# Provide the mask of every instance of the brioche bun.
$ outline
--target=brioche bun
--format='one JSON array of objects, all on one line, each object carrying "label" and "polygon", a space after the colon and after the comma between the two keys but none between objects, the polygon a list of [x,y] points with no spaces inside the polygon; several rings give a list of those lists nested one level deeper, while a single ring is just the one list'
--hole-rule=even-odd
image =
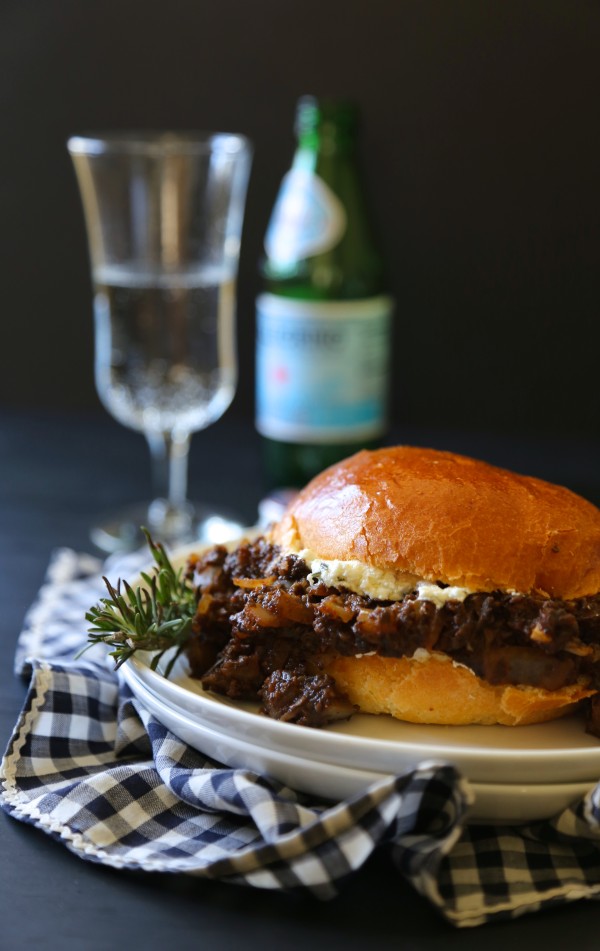
[{"label": "brioche bun", "polygon": [[[288,552],[310,551],[315,559],[352,561],[397,574],[477,591],[504,591],[568,601],[600,592],[600,509],[565,488],[452,453],[407,446],[358,453],[314,478],[289,506],[281,522],[272,530],[272,540]],[[326,668],[338,685],[364,713],[386,713],[409,722],[445,724],[531,724],[562,716],[595,691],[580,683],[552,691],[524,685],[492,685],[441,653],[418,657],[336,656],[327,660]]]},{"label": "brioche bun", "polygon": [[291,504],[281,522],[273,530],[273,540],[287,551],[311,550],[318,558],[361,562],[377,568],[478,591],[512,591],[568,600],[596,593],[600,590],[600,510],[568,489],[452,453],[407,446],[358,453],[314,478]]},{"label": "brioche bun", "polygon": [[446,655],[432,652],[427,659],[382,657],[374,654],[360,657],[335,656],[326,666],[326,670],[335,680],[337,685],[363,713],[389,714],[396,718],[415,723],[451,725],[485,724],[500,724],[510,726],[534,724],[560,717],[574,710],[581,701],[597,692],[576,684],[552,691],[525,685],[495,685],[486,682],[465,666],[455,663]]}]

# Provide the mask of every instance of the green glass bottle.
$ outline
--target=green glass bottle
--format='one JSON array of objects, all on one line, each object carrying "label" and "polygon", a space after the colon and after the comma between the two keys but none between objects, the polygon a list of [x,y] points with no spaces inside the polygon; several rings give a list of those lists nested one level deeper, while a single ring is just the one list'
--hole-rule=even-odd
[{"label": "green glass bottle", "polygon": [[265,474],[270,487],[300,487],[319,471],[360,449],[376,445],[385,432],[390,349],[392,301],[384,292],[383,262],[372,233],[356,157],[357,109],[353,103],[304,97],[299,100],[296,118],[297,146],[291,168],[283,180],[267,229],[264,258],[261,267],[264,291],[257,300],[256,395],[256,426],[263,439]]}]

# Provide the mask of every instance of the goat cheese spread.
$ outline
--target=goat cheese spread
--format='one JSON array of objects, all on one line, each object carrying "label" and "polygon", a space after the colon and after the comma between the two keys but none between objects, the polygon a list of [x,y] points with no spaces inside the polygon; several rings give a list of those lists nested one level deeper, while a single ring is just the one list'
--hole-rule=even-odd
[{"label": "goat cheese spread", "polygon": [[315,557],[314,553],[306,548],[297,553],[310,567],[309,582],[314,583],[320,580],[331,587],[343,587],[355,593],[379,600],[399,600],[413,590],[417,590],[417,600],[429,601],[441,608],[449,599],[462,601],[472,592],[468,589],[454,586],[444,587],[409,574],[399,575],[389,571],[375,568],[358,561],[326,560]]}]

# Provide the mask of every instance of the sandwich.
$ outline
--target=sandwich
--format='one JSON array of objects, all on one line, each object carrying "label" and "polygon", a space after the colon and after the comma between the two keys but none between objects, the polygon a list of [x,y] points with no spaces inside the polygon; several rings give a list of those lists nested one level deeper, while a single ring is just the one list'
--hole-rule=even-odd
[{"label": "sandwich", "polygon": [[453,725],[476,724],[524,725],[550,720],[584,707],[589,731],[600,734],[600,509],[568,489],[448,452],[404,446],[357,453],[314,478],[291,502],[281,520],[266,532],[229,550],[221,545],[190,558],[184,572],[194,591],[194,607],[185,648],[192,672],[206,689],[236,700],[258,700],[265,715],[315,728],[356,713],[384,714],[415,723]]}]

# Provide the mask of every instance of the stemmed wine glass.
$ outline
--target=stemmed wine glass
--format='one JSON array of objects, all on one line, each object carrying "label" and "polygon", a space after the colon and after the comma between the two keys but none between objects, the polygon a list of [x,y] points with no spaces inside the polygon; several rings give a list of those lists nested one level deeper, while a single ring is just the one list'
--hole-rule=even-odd
[{"label": "stemmed wine glass", "polygon": [[187,497],[188,456],[191,434],[210,425],[222,415],[233,399],[237,382],[235,318],[237,272],[246,193],[252,157],[250,141],[238,134],[127,133],[70,137],[68,141],[84,209],[94,291],[95,345],[95,385],[102,404],[117,421],[147,436],[152,462],[155,498],[94,527],[91,538],[104,550],[132,549],[141,541],[140,526],[146,525],[155,537],[171,544],[193,538],[213,540],[215,526],[227,532],[228,523],[204,508],[194,507]]}]

